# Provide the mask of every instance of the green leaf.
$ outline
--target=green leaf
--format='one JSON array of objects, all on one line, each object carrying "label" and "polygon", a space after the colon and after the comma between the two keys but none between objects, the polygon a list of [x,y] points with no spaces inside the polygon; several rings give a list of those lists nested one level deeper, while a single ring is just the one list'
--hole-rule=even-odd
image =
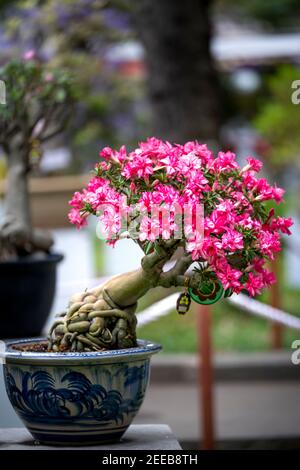
[{"label": "green leaf", "polygon": [[65,101],[66,97],[66,91],[63,89],[59,89],[56,93],[55,100],[56,98],[56,102],[61,103]]},{"label": "green leaf", "polygon": [[150,253],[153,249],[154,247],[154,243],[150,241],[148,241],[145,246],[145,251],[144,251],[146,255]]}]

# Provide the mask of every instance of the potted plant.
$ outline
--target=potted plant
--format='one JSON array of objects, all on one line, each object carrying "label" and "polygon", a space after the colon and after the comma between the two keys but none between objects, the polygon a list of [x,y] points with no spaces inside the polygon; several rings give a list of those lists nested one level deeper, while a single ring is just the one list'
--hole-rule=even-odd
[{"label": "potted plant", "polygon": [[40,334],[51,307],[55,287],[56,265],[63,257],[59,255],[50,252],[53,241],[50,234],[32,227],[28,188],[28,176],[32,168],[38,164],[42,154],[42,145],[62,132],[65,128],[72,108],[73,94],[70,80],[63,72],[51,69],[34,59],[34,55],[31,51],[21,60],[12,60],[0,69],[0,80],[5,84],[7,103],[0,105],[0,144],[7,159],[7,182],[4,214],[0,223],[0,295],[2,307],[0,334],[0,338],[18,337]]},{"label": "potted plant", "polygon": [[267,210],[265,204],[269,200],[282,201],[283,190],[256,176],[262,163],[250,157],[246,166],[240,169],[232,152],[220,152],[216,158],[206,146],[193,142],[177,145],[151,138],[128,154],[123,146],[118,152],[106,147],[100,153],[102,159],[95,167],[93,176],[85,189],[75,193],[71,202],[70,221],[79,227],[85,225],[89,214],[99,216],[107,242],[113,246],[122,236],[132,238],[144,252],[140,267],[133,272],[117,275],[99,286],[74,295],[65,312],[56,318],[50,330],[48,339],[13,341],[7,343],[5,377],[8,395],[15,409],[35,438],[43,442],[59,444],[95,443],[118,439],[124,433],[141,405],[148,381],[150,356],[159,350],[159,346],[136,338],[136,315],[137,301],[149,290],[158,286],[184,288],[176,303],[179,314],[186,313],[192,299],[203,304],[215,302],[223,297],[244,291],[253,296],[274,281],[274,276],[263,265],[280,250],[280,232],[289,233],[292,220],[276,217],[273,209]]}]

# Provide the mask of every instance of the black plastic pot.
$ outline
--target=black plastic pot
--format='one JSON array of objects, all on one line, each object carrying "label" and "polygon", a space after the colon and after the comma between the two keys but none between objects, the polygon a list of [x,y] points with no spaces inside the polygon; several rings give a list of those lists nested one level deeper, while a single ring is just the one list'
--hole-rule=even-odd
[{"label": "black plastic pot", "polygon": [[54,297],[55,292],[57,263],[63,259],[63,256],[59,254],[51,254],[42,259],[26,258],[14,261],[0,262],[0,338],[19,338],[27,336],[39,336],[50,312]]}]

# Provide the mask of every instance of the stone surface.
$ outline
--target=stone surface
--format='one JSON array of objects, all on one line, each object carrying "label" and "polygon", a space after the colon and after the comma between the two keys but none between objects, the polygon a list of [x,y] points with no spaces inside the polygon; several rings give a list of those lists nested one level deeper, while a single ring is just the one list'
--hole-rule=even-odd
[{"label": "stone surface", "polygon": [[[108,444],[93,446],[76,446],[76,449],[85,450],[173,450],[180,450],[181,447],[170,429],[168,425],[132,425],[124,435],[120,443]],[[24,428],[0,428],[0,450],[49,450],[53,449],[58,450],[74,449],[74,447],[64,447],[46,446],[35,442],[29,432]]]}]

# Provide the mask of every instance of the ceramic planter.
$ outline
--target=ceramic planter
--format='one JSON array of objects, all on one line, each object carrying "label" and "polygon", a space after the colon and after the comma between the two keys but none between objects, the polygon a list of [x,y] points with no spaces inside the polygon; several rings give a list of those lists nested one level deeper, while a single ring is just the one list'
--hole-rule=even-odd
[{"label": "ceramic planter", "polygon": [[4,373],[7,394],[15,410],[35,439],[44,443],[56,445],[74,445],[93,444],[119,440],[135,417],[143,401],[149,380],[150,356],[160,350],[160,346],[147,341],[139,341],[137,348],[101,352],[65,353],[22,352],[12,349],[12,345],[24,345],[37,340],[28,339],[6,342]]}]

